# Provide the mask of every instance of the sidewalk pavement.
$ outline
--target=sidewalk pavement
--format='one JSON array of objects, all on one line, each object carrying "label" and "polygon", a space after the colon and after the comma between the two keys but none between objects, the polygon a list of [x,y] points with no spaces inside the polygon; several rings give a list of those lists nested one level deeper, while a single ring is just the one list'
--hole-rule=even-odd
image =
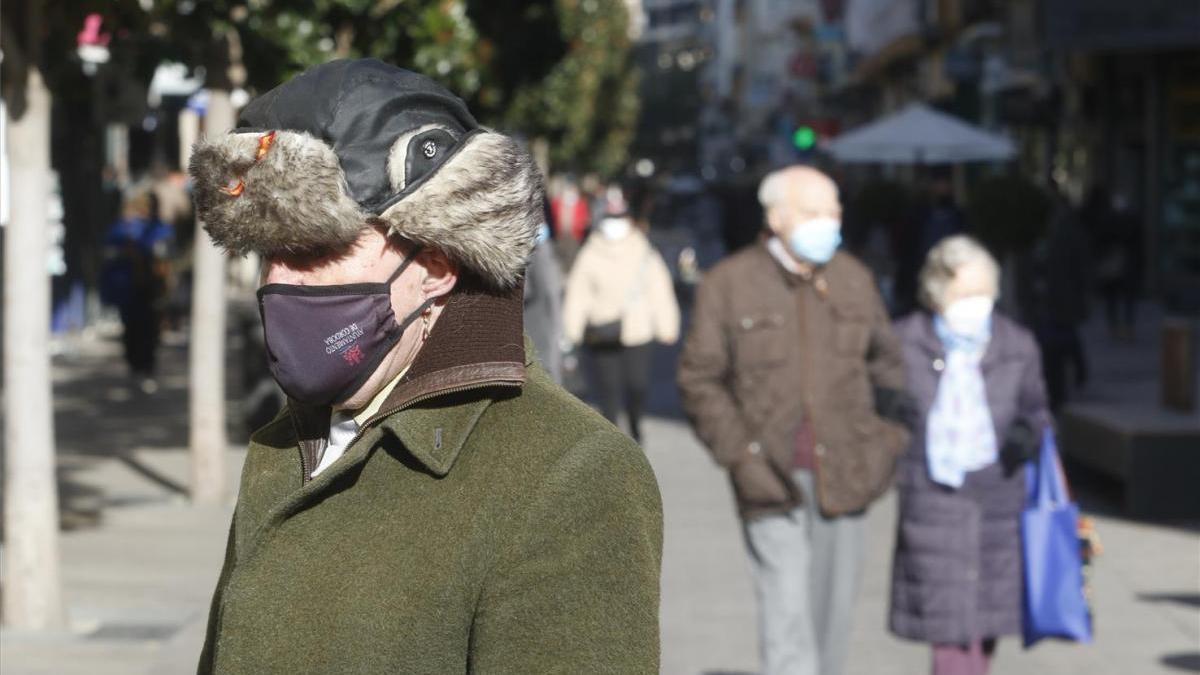
[{"label": "sidewalk pavement", "polygon": [[[753,591],[731,495],[722,472],[712,465],[681,422],[653,421],[646,427],[648,453],[657,471],[664,500],[666,527],[663,582],[663,673],[684,675],[754,673],[758,667]],[[1024,652],[1017,639],[1001,641],[993,669],[994,675],[1037,673],[1107,675],[1170,673],[1200,670],[1200,538],[1195,527],[1153,525],[1098,515],[1095,520],[1107,551],[1096,563],[1092,578],[1097,641],[1091,646],[1046,642]],[[847,670],[850,675],[907,675],[929,672],[929,647],[896,639],[886,631],[891,555],[895,537],[896,499],[891,493],[867,513],[867,551]]]},{"label": "sidewalk pavement", "polygon": [[[165,350],[162,389],[152,397],[139,394],[124,379],[115,341],[86,344],[76,355],[56,360],[56,403],[65,527],[62,539],[63,577],[71,621],[70,631],[46,635],[0,631],[0,671],[7,675],[125,675],[194,673],[210,595],[219,569],[232,505],[196,509],[182,497],[187,478],[185,441],[186,385],[181,348]],[[666,518],[662,609],[663,673],[684,675],[754,673],[757,665],[753,594],[731,495],[722,472],[713,465],[680,420],[659,417],[645,425],[647,451],[660,481]],[[1107,549],[1094,571],[1097,641],[1095,645],[1044,644],[1024,653],[1014,639],[1001,644],[994,673],[1087,673],[1091,675],[1180,672],[1200,669],[1200,538],[1194,525],[1153,525],[1102,515],[1096,520]],[[893,639],[885,629],[889,569],[895,519],[895,497],[887,497],[869,512],[867,558],[852,640],[848,673],[878,675],[928,672],[928,647]],[[230,477],[237,473],[242,451],[230,449]]]},{"label": "sidewalk pavement", "polygon": [[103,336],[67,345],[66,352],[54,358],[55,415],[62,533],[60,541],[63,583],[69,624],[65,631],[49,633],[0,632],[0,671],[7,675],[124,675],[194,673],[211,593],[221,564],[243,449],[230,447],[228,472],[231,495],[224,505],[195,508],[186,499],[189,469],[186,441],[187,382],[185,349],[165,344],[160,353],[159,391],[147,395],[126,375],[118,338]]}]

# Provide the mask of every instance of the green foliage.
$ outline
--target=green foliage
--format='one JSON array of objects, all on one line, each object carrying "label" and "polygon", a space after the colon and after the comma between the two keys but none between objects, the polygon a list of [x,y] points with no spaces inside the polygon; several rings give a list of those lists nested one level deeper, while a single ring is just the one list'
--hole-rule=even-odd
[{"label": "green foliage", "polygon": [[[227,25],[239,31],[251,89],[262,91],[315,64],[339,57],[375,57],[431,76],[468,101],[484,123],[530,137],[547,138],[555,167],[614,175],[624,166],[638,115],[637,82],[629,54],[628,15],[622,0],[249,0],[245,17],[232,21],[230,11],[237,2],[218,0],[196,4],[187,21],[173,21],[173,34],[199,26]],[[185,0],[170,0],[167,4],[177,10]]]},{"label": "green foliage", "polygon": [[466,14],[465,4],[461,0],[424,8],[408,30],[414,49],[411,67],[415,70],[440,78],[451,89],[464,98],[472,98],[478,91],[481,84],[481,71],[483,64],[477,49],[478,36],[474,26]]},{"label": "green foliage", "polygon": [[462,0],[426,0],[422,3],[394,0],[254,0],[245,20],[235,24],[246,48],[246,62],[257,61],[250,73],[251,84],[260,89],[269,88],[307,68],[337,58],[374,57],[413,69],[434,77],[463,97],[470,98],[479,90],[482,65],[477,48],[478,37]]},{"label": "green foliage", "polygon": [[524,83],[515,89],[501,118],[505,126],[550,140],[552,163],[561,168],[596,172],[607,177],[617,174],[628,160],[628,147],[633,139],[639,110],[637,74],[632,63],[628,13],[622,0],[558,0],[552,5],[557,14],[558,35],[542,38],[562,41],[566,51],[541,80]]},{"label": "green foliage", "polygon": [[1002,176],[982,179],[970,192],[967,208],[968,219],[976,236],[994,251],[1002,255],[1009,253],[1018,253],[1029,249],[1046,230],[1052,209],[1051,200],[1044,190],[1027,179],[1019,176]]},{"label": "green foliage", "polygon": [[[622,0],[154,0],[147,12],[139,0],[45,0],[47,34],[43,51],[51,70],[65,72],[55,95],[87,95],[88,87],[79,87],[79,65],[74,59],[74,35],[88,12],[98,12],[105,18],[104,31],[112,34],[113,64],[147,83],[157,64],[166,59],[207,68],[209,86],[243,85],[260,94],[308,67],[336,58],[373,57],[430,75],[468,101],[483,123],[526,136],[549,140],[554,168],[614,175],[624,167],[639,113],[638,78],[632,63],[628,13]],[[222,38],[235,32],[238,39],[245,82],[224,82],[228,49]],[[19,17],[20,3],[4,3],[6,21]]]}]

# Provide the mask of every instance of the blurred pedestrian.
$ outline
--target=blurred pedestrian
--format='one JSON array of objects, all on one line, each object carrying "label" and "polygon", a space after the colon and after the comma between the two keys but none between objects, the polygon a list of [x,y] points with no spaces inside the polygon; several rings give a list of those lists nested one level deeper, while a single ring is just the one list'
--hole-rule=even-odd
[{"label": "blurred pedestrian", "polygon": [[897,475],[900,511],[892,578],[890,628],[897,636],[933,644],[932,670],[935,675],[986,674],[998,638],[1020,633],[1022,612],[1022,561],[1019,521],[1025,498],[1025,477],[1020,467],[1038,452],[1043,431],[1050,423],[1037,346],[1029,332],[992,311],[999,287],[999,266],[983,247],[966,236],[944,239],[930,253],[920,275],[921,300],[926,309],[903,318],[897,325],[910,387],[917,401],[917,429]]},{"label": "blurred pedestrian", "polygon": [[1018,264],[1018,293],[1021,297],[1020,306],[1031,324],[1042,354],[1043,368],[1051,410],[1057,411],[1067,400],[1071,386],[1082,386],[1088,378],[1088,359],[1079,331],[1089,315],[1091,280],[1091,256],[1087,234],[1078,224],[1076,216],[1063,195],[1053,192],[1055,207],[1048,232],[1028,256],[1029,261]]},{"label": "blurred pedestrian", "polygon": [[535,245],[526,272],[524,287],[524,327],[535,348],[542,366],[557,384],[563,383],[562,321],[562,308],[564,285],[562,270],[553,249],[553,242],[550,235],[548,202],[543,210],[545,219],[539,226]]},{"label": "blurred pedestrian", "polygon": [[1144,271],[1143,239],[1144,235],[1142,223],[1124,195],[1111,193],[1106,186],[1098,185],[1090,191],[1080,212],[1081,224],[1092,233],[1092,244],[1095,260],[1095,280],[1104,303],[1110,335],[1116,340],[1131,341],[1135,338],[1136,307]]},{"label": "blurred pedestrian", "polygon": [[145,393],[152,393],[158,389],[154,378],[161,326],[162,306],[168,284],[170,245],[173,239],[172,228],[157,218],[153,195],[142,189],[128,195],[122,208],[123,214],[110,228],[105,239],[105,261],[101,275],[101,293],[103,301],[116,307],[122,323],[124,356],[132,375]]},{"label": "blurred pedestrian", "polygon": [[258,250],[267,265],[258,295],[271,371],[288,397],[287,407],[251,440],[222,573],[213,600],[199,673],[569,672],[586,667],[614,673],[657,673],[661,506],[653,473],[641,450],[550,380],[523,345],[521,278],[543,216],[541,176],[528,153],[512,139],[479,126],[460,99],[424,76],[365,58],[320,64],[249,103],[240,115],[240,132],[210,136],[196,144],[191,163],[198,213],[215,243],[232,251]]},{"label": "blurred pedestrian", "polygon": [[591,208],[589,200],[571,177],[562,177],[560,184],[560,192],[551,197],[551,206],[552,224],[554,228],[553,235],[561,265],[565,269],[569,269],[573,264],[582,242],[591,226]]},{"label": "blurred pedestrian", "polygon": [[179,171],[167,169],[165,166],[159,165],[152,170],[152,181],[151,190],[158,204],[158,217],[164,222],[178,229],[190,222],[192,218],[192,203],[186,187],[186,175]]},{"label": "blurred pedestrian", "polygon": [[178,333],[183,327],[184,318],[188,315],[191,300],[190,285],[185,283],[184,274],[187,266],[181,252],[190,248],[190,236],[193,231],[193,219],[191,198],[187,190],[187,175],[180,171],[167,169],[160,165],[153,170],[152,194],[158,219],[170,226],[175,234],[172,243],[172,252],[169,262],[170,267],[164,290],[163,309],[163,326],[173,332],[175,339],[181,339],[182,335]]},{"label": "blurred pedestrian", "polygon": [[839,248],[841,208],[836,185],[827,176],[810,167],[790,167],[768,175],[758,189],[771,236],[720,263],[702,280],[677,375],[684,406],[698,436],[729,473],[741,515],[757,593],[762,663],[766,675],[839,674],[844,666],[862,556],[864,511],[890,484],[895,460],[908,441],[902,358],[886,312],[867,267]]},{"label": "blurred pedestrian", "polygon": [[564,310],[565,336],[570,343],[583,345],[592,364],[592,392],[598,399],[604,416],[615,424],[622,407],[626,414],[631,437],[640,444],[642,437],[640,424],[648,391],[654,344],[674,344],[679,337],[680,315],[670,274],[663,260],[640,229],[632,221],[624,194],[619,188],[611,188],[606,199],[606,215],[599,225],[597,235],[588,238],[568,276]]}]

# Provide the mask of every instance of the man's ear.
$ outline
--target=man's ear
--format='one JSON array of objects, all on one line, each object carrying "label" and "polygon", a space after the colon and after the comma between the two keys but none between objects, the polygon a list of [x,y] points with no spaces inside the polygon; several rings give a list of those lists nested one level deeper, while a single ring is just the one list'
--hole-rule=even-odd
[{"label": "man's ear", "polygon": [[426,247],[419,252],[415,262],[425,271],[421,284],[421,291],[426,299],[446,296],[453,290],[459,278],[459,265],[442,251],[431,247]]},{"label": "man's ear", "polygon": [[782,219],[780,209],[776,208],[768,208],[766,211],[765,218],[767,226],[774,235],[782,235]]}]

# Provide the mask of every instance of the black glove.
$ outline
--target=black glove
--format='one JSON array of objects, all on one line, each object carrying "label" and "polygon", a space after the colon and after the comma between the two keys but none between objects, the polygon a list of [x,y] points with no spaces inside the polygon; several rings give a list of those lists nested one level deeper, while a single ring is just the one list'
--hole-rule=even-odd
[{"label": "black glove", "polygon": [[911,432],[916,429],[919,418],[919,412],[916,400],[911,393],[906,390],[883,388],[876,388],[874,394],[876,413],[882,418],[903,425]]},{"label": "black glove", "polygon": [[1025,419],[1019,419],[1009,428],[999,452],[999,457],[1006,475],[1010,476],[1026,462],[1033,461],[1039,456],[1041,445],[1040,435],[1031,423]]}]

